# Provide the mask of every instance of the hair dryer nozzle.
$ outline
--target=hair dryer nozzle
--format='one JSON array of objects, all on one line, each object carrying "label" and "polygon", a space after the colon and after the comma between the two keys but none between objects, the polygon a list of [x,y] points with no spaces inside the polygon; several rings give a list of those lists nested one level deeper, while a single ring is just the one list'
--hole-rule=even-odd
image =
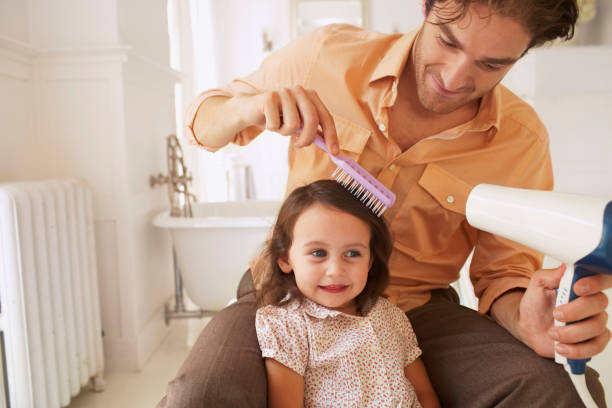
[{"label": "hair dryer nozzle", "polygon": [[473,189],[468,198],[466,206],[466,217],[469,223],[476,228],[510,239],[553,257],[565,263],[573,263],[591,253],[598,245],[602,239],[604,212],[609,200],[601,198],[547,191],[519,189],[485,184],[480,184]]}]

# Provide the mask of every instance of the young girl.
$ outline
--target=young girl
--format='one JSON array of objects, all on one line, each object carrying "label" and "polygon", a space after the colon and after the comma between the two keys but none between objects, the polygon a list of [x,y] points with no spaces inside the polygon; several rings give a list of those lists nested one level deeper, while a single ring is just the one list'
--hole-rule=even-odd
[{"label": "young girl", "polygon": [[287,198],[281,208],[271,237],[255,268],[259,283],[256,323],[257,335],[267,371],[269,407],[438,407],[439,403],[419,356],[421,352],[409,321],[403,312],[381,296],[389,281],[388,262],[392,247],[386,223],[335,181],[323,180],[294,190]]}]

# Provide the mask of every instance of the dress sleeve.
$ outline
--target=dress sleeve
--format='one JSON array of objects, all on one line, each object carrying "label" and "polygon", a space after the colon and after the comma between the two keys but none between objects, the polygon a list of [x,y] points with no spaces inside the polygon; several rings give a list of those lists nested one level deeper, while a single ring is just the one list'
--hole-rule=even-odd
[{"label": "dress sleeve", "polygon": [[386,299],[383,299],[388,309],[387,315],[390,316],[392,326],[396,334],[399,338],[403,351],[404,366],[408,365],[418,358],[423,353],[419,347],[416,335],[408,318],[402,310]]},{"label": "dress sleeve", "polygon": [[263,357],[267,357],[275,360],[299,374],[304,376],[308,363],[309,353],[308,340],[308,336],[306,324],[300,314],[282,307],[272,306],[266,306],[257,310],[256,315],[256,328],[258,340]]}]

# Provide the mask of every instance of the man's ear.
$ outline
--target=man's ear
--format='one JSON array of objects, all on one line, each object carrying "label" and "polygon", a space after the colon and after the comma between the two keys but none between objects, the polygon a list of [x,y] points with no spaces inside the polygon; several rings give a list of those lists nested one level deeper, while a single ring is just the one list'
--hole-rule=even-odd
[{"label": "man's ear", "polygon": [[428,10],[428,2],[429,4],[430,0],[422,0],[422,13],[425,18],[427,18],[428,15],[431,10]]},{"label": "man's ear", "polygon": [[292,273],[293,269],[288,260],[287,257],[279,257],[277,261],[277,263],[282,272],[287,274]]}]

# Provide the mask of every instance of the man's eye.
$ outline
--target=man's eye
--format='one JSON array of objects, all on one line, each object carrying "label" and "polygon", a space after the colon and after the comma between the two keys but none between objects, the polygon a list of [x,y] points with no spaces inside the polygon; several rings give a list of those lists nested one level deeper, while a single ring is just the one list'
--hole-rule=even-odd
[{"label": "man's eye", "polygon": [[446,47],[456,48],[456,46],[452,43],[446,40],[440,35],[438,35],[438,39],[441,44]]},{"label": "man's eye", "polygon": [[485,63],[482,64],[485,69],[485,70],[490,71],[497,71],[501,69],[501,66],[493,64]]},{"label": "man's eye", "polygon": [[349,257],[360,257],[361,255],[362,254],[358,251],[354,250],[349,250],[351,251],[347,251],[346,256]]},{"label": "man's eye", "polygon": [[313,251],[312,250],[311,255],[312,255],[316,257],[324,257],[328,254],[327,253],[325,250],[321,249],[317,249]]}]

